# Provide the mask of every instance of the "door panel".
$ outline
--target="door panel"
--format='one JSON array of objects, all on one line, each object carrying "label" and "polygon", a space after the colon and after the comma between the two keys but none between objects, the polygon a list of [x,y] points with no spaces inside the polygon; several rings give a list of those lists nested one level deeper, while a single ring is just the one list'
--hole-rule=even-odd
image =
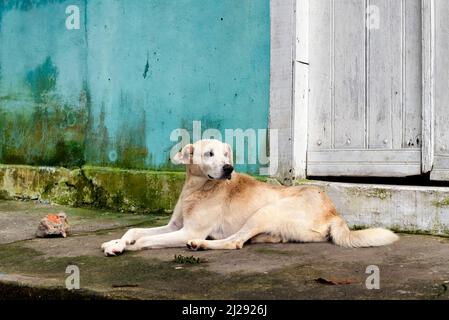
[{"label": "door panel", "polygon": [[[421,124],[422,102],[421,83],[422,79],[421,52],[421,0],[365,0],[311,0],[309,4],[309,132],[308,140],[307,175],[390,176],[416,175],[421,173]],[[368,6],[378,13],[379,23],[373,28],[366,28]]]},{"label": "door panel", "polygon": [[434,136],[435,134],[434,159],[433,168],[431,172],[431,180],[449,180],[449,74],[447,71],[449,64],[449,22],[446,15],[449,11],[449,1],[445,0],[437,0],[435,3],[435,40],[436,44],[435,61],[435,73],[434,77],[435,89],[435,108],[434,113],[435,119]]},{"label": "door panel", "polygon": [[[314,141],[308,140],[309,147],[313,143],[316,148],[328,149],[332,149],[331,136],[331,97],[332,91],[331,82],[332,84],[330,69],[331,71],[331,30],[330,26],[331,16],[331,1],[327,0],[313,0],[309,2],[309,15],[314,18],[309,20],[309,30],[314,32],[309,32],[309,71],[311,66],[314,66],[314,72],[312,77],[309,73],[309,105],[314,109],[310,111],[308,120],[309,124],[308,131],[310,137],[315,137]],[[318,92],[321,94],[310,94],[310,92]]]},{"label": "door panel", "polygon": [[403,84],[402,79],[403,58],[402,54],[403,36],[402,27],[403,13],[401,9],[401,1],[375,0],[371,0],[370,5],[377,6],[382,19],[379,23],[379,29],[367,33],[367,53],[368,76],[366,85],[368,96],[367,102],[368,118],[368,149],[399,149],[403,146],[401,142],[402,136],[401,130],[402,116],[402,100],[403,96],[402,87]]},{"label": "door panel", "polygon": [[334,49],[331,53],[332,62],[330,71],[333,90],[331,94],[332,126],[331,130],[333,143],[332,142],[333,149],[345,149],[349,146],[353,148],[364,148],[365,142],[365,133],[364,135],[365,121],[364,113],[365,105],[365,89],[363,85],[365,81],[365,10],[364,6],[360,5],[361,1],[341,0],[332,1],[333,7],[331,30],[333,47]]},{"label": "door panel", "polygon": [[372,149],[370,150],[342,150],[320,151],[313,151],[308,153],[308,161],[313,163],[314,172],[327,172],[332,168],[332,175],[339,176],[368,176],[391,177],[391,171],[394,170],[395,176],[406,176],[411,172],[415,172],[420,165],[421,153],[419,150],[404,150],[400,152],[393,152],[387,149]]},{"label": "door panel", "polygon": [[[403,85],[404,95],[403,99],[405,108],[404,107],[403,128],[403,139],[402,148],[422,148],[422,98],[423,94],[422,85],[422,71],[423,67],[422,60],[422,22],[421,1],[411,1],[404,1],[406,17],[404,23],[405,27],[404,38],[404,55],[405,61],[404,78],[405,82]],[[407,19],[407,17],[416,17],[413,19]]]}]

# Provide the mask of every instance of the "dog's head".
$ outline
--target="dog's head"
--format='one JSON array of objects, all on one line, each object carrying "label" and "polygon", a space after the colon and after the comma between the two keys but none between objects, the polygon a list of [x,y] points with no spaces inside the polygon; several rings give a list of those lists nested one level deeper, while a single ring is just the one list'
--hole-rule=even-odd
[{"label": "dog's head", "polygon": [[192,175],[204,177],[212,180],[219,179],[231,179],[233,170],[233,160],[232,149],[229,144],[223,143],[218,140],[212,139],[199,140],[193,144],[189,144],[182,148],[182,150],[175,155],[172,160],[174,164],[184,164],[188,166],[188,170]]}]

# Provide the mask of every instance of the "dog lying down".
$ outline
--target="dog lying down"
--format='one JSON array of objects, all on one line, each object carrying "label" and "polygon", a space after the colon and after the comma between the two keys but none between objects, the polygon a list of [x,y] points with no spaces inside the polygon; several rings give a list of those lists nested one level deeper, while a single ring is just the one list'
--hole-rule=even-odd
[{"label": "dog lying down", "polygon": [[127,251],[156,248],[177,247],[186,246],[194,250],[217,249],[240,249],[248,240],[252,243],[320,242],[331,240],[338,245],[346,247],[364,247],[388,245],[397,240],[398,236],[389,230],[378,228],[350,231],[345,221],[338,214],[329,197],[320,188],[307,186],[276,186],[259,181],[247,175],[233,172],[232,159],[232,151],[229,145],[216,140],[202,140],[186,146],[172,159],[176,163],[186,165],[187,177],[178,201],[168,225],[147,229],[139,228],[131,229],[120,239],[103,243],[101,247],[107,257]]}]

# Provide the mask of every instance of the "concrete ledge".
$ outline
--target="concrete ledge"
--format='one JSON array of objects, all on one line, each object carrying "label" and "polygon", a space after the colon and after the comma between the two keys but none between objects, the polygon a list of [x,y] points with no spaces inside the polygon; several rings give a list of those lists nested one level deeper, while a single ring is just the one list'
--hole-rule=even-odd
[{"label": "concrete ledge", "polygon": [[384,227],[399,231],[449,236],[449,187],[443,187],[389,185],[358,184],[312,181],[308,181],[301,184],[313,185],[322,187],[334,201],[338,211],[348,222],[351,226],[356,228],[360,227],[375,226]]},{"label": "concrete ledge", "polygon": [[[77,207],[105,208],[125,212],[151,213],[158,212],[171,212],[178,198],[186,175],[180,172],[162,172],[142,170],[130,170],[111,168],[86,166],[79,169],[70,170],[65,168],[23,166],[14,165],[0,165],[0,199],[25,199]],[[339,183],[302,180],[296,183],[319,186],[326,190],[334,202],[340,214],[345,217],[352,227],[382,226],[399,231],[449,236],[449,187],[429,187]],[[275,180],[268,179],[267,183],[279,183]]]},{"label": "concrete ledge", "polygon": [[164,172],[129,170],[86,166],[80,169],[69,170],[65,168],[10,165],[0,165],[0,199],[18,199],[37,200],[41,202],[80,207],[84,206],[106,208],[126,212],[168,212],[172,210],[180,193],[186,174],[179,172]]}]

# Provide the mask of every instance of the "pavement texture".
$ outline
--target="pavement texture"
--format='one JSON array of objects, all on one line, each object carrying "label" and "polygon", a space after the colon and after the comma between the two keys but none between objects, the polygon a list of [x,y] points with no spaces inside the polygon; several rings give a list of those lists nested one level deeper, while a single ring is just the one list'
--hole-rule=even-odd
[{"label": "pavement texture", "polygon": [[[449,238],[433,236],[401,234],[398,242],[388,247],[349,249],[327,243],[249,244],[240,250],[191,252],[186,248],[148,250],[137,252],[129,252],[117,257],[105,257],[99,248],[102,242],[121,237],[127,229],[137,226],[161,226],[169,220],[169,215],[135,215],[99,210],[84,209],[42,204],[35,202],[0,201],[0,299],[217,299],[449,299]],[[62,211],[66,212],[73,230],[68,238],[35,238],[34,233],[41,218],[50,213],[56,213]],[[80,273],[80,290],[66,290],[66,268],[70,265],[78,266]],[[366,283],[375,284],[372,273],[367,273],[368,266],[377,266],[379,271],[379,289],[367,289]]]}]

